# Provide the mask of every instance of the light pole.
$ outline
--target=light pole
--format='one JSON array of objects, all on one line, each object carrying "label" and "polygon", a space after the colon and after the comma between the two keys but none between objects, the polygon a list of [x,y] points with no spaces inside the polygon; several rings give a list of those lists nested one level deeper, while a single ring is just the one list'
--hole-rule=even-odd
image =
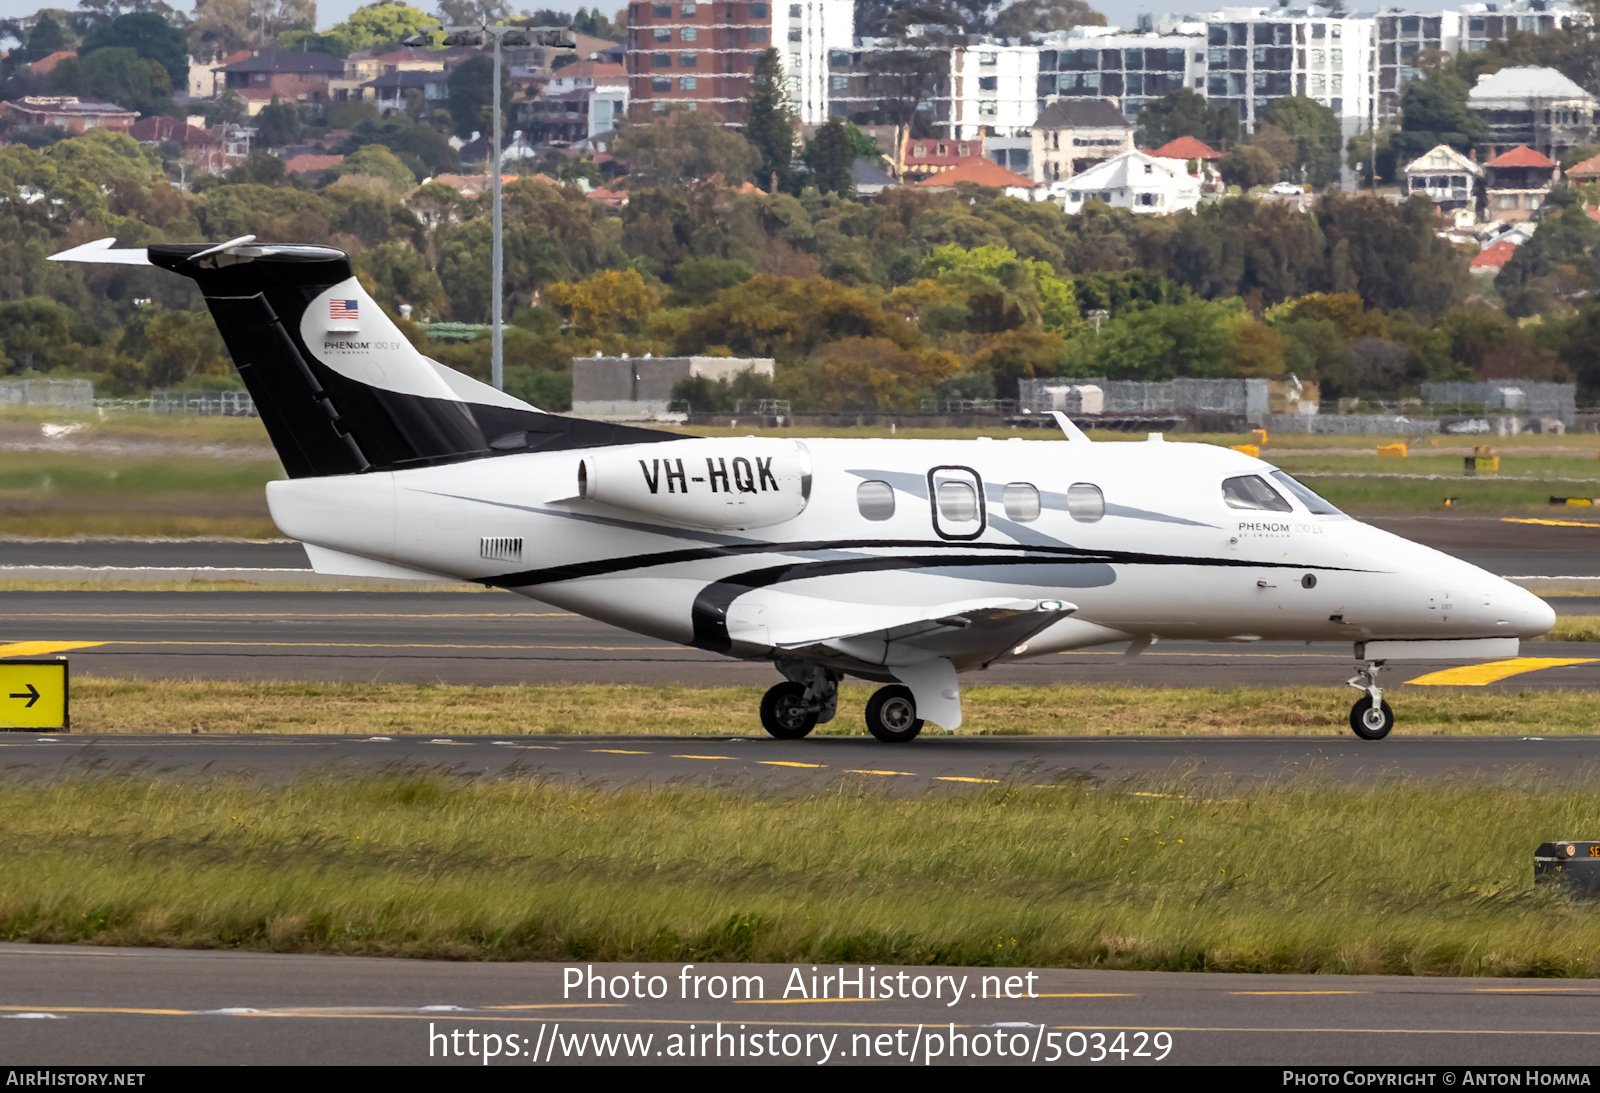
[{"label": "light pole", "polygon": [[497,390],[504,390],[503,333],[503,227],[501,153],[502,137],[501,90],[502,46],[509,45],[541,44],[551,48],[576,48],[575,37],[568,27],[527,27],[485,23],[480,25],[438,27],[405,42],[409,45],[431,45],[431,33],[443,31],[445,46],[472,46],[491,45],[493,58],[492,125],[490,168],[492,181],[491,332],[491,384]]}]

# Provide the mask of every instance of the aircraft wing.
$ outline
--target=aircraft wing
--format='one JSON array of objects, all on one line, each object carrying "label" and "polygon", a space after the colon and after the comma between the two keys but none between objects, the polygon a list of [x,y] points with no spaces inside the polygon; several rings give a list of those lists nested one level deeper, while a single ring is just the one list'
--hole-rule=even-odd
[{"label": "aircraft wing", "polygon": [[816,649],[847,655],[871,664],[911,664],[939,656],[971,667],[990,661],[1077,609],[1075,605],[1059,601],[1020,600],[1008,597],[979,598],[934,605],[896,605],[838,601],[761,588],[741,596],[727,611],[728,636],[738,641],[790,650]]}]

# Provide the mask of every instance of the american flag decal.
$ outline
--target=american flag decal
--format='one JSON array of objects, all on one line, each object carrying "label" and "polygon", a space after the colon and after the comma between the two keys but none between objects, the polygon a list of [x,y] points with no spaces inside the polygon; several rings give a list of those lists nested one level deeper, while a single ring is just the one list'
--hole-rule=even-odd
[{"label": "american flag decal", "polygon": [[358,301],[354,299],[331,299],[329,303],[330,313],[330,320],[359,320]]}]

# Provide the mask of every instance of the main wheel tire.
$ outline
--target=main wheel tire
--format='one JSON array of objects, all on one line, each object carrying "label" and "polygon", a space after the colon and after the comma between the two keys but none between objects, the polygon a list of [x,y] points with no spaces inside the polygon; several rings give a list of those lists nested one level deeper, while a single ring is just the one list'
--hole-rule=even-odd
[{"label": "main wheel tire", "polygon": [[1364,695],[1352,707],[1350,715],[1350,726],[1357,736],[1365,740],[1380,740],[1387,736],[1394,726],[1395,718],[1392,710],[1387,702],[1381,700],[1377,708],[1373,708],[1371,695]]},{"label": "main wheel tire", "polygon": [[897,684],[881,688],[872,695],[866,706],[865,719],[870,732],[878,740],[889,743],[904,743],[916,738],[923,726],[923,721],[916,717],[916,702],[909,688]]},{"label": "main wheel tire", "polygon": [[766,692],[760,704],[760,716],[763,727],[774,738],[787,740],[803,738],[812,731],[818,721],[818,711],[806,709],[804,703],[805,687],[798,683],[786,681],[775,685]]}]

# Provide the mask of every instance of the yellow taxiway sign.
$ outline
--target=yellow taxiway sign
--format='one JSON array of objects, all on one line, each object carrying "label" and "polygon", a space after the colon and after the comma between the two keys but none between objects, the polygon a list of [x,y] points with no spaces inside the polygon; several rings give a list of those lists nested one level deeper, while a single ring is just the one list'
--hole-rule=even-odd
[{"label": "yellow taxiway sign", "polygon": [[63,731],[69,729],[68,698],[68,663],[64,660],[0,660],[0,730],[40,730]]}]

